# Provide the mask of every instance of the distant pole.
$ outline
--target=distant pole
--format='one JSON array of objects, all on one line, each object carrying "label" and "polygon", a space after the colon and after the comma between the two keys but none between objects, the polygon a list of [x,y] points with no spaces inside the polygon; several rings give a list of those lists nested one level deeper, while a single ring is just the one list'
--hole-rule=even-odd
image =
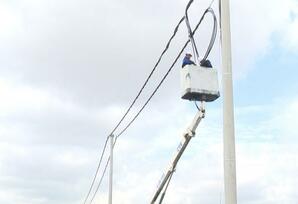
[{"label": "distant pole", "polygon": [[232,68],[231,47],[230,21],[230,11],[229,0],[220,0],[221,22],[221,39],[222,47],[221,45],[222,53],[222,66],[223,64],[222,72],[223,94],[223,139],[224,143],[223,147],[224,155],[224,166],[225,200],[225,204],[237,204],[237,198],[236,175],[235,145],[234,126],[234,116],[233,93]]},{"label": "distant pole", "polygon": [[113,178],[113,151],[114,139],[114,135],[110,135],[110,165],[109,180],[109,204],[112,204],[112,194]]}]

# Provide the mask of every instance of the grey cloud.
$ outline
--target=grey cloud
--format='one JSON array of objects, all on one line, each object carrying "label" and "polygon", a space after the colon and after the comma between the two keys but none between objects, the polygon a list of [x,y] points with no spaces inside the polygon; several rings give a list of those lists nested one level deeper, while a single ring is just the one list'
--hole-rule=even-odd
[{"label": "grey cloud", "polygon": [[76,112],[78,110],[68,111],[51,108],[41,111],[37,111],[29,110],[15,114],[11,114],[8,116],[0,117],[1,123],[5,126],[6,134],[1,137],[1,141],[12,141],[24,144],[46,144],[69,145],[79,145],[97,148],[97,144],[100,144],[105,138],[108,133],[108,128],[110,124],[105,124],[104,120],[97,118],[96,111],[92,110],[83,114]]},{"label": "grey cloud", "polygon": [[[9,76],[20,75],[23,82],[50,89],[62,94],[69,95],[79,102],[93,106],[115,102],[131,101],[130,95],[135,95],[153,66],[170,35],[173,31],[174,26],[184,11],[184,6],[180,7],[182,2],[178,5],[164,1],[158,2],[134,1],[122,2],[92,1],[85,3],[78,1],[49,1],[28,4],[22,3],[21,16],[23,20],[23,30],[5,46],[1,60],[4,62],[5,69],[3,73]],[[173,41],[173,47],[166,59],[150,84],[148,90],[151,90],[160,79],[156,75],[163,75],[179,49],[188,37],[182,24],[183,29],[178,35],[179,40]],[[169,80],[170,86],[175,85],[179,78],[176,73],[174,79]],[[169,12],[164,16],[164,10],[176,12]],[[181,67],[179,62],[177,67]]]},{"label": "grey cloud", "polygon": [[[14,194],[23,197],[25,203],[32,199],[32,203],[77,203],[82,198],[82,194],[87,189],[82,187],[90,183],[83,178],[89,177],[91,168],[93,174],[93,166],[91,161],[95,159],[94,152],[90,151],[89,152],[82,148],[78,147],[50,145],[41,145],[37,146],[33,145],[27,145],[23,152],[19,152],[22,148],[22,146],[16,145],[9,145],[7,150],[5,152],[7,156],[1,158],[1,183],[0,187],[2,192],[12,193]],[[9,200],[3,200],[3,204],[9,202]],[[69,161],[64,158],[70,155]],[[14,200],[17,202],[17,199],[11,199]],[[43,202],[38,202],[39,199]]]}]

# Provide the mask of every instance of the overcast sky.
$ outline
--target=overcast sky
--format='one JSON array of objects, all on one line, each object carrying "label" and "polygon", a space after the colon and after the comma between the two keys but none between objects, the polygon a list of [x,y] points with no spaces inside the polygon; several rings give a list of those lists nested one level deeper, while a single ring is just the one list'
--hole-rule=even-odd
[{"label": "overcast sky", "polygon": [[[0,196],[0,204],[81,204],[86,196],[96,169],[102,147],[107,136],[122,116],[153,67],[183,13],[188,0],[162,0],[158,1],[132,0],[125,1],[91,0],[0,0]],[[245,0],[241,1],[231,0],[231,17],[233,60],[238,202],[242,204],[298,204],[298,192],[295,188],[298,184],[298,134],[296,117],[298,113],[298,83],[297,79],[298,49],[298,0]],[[138,119],[118,141],[115,150],[114,202],[120,204],[149,203],[152,195],[180,140],[181,134],[195,115],[196,109],[193,104],[180,99],[179,74],[181,58],[168,78]],[[224,203],[222,147],[222,98],[206,106],[206,117],[199,127],[197,136],[193,139],[178,165],[164,202],[173,204]],[[167,53],[132,112],[135,113],[147,98],[168,68],[188,37],[184,22]],[[200,53],[205,51],[211,33],[212,23],[210,15],[195,35]],[[202,0],[194,2],[190,10],[190,20],[193,28],[210,1]],[[219,35],[209,58],[221,74]],[[107,203],[108,182],[106,176],[93,203]],[[218,15],[218,1],[214,1],[213,7]]]}]

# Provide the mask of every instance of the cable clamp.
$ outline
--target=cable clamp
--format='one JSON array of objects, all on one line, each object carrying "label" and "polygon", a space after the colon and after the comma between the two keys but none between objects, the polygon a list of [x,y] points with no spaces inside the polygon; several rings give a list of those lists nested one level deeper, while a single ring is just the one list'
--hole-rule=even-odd
[{"label": "cable clamp", "polygon": [[185,136],[184,134],[185,138],[190,137],[194,137],[195,136],[195,132],[194,132],[189,129],[188,130],[185,134]]}]

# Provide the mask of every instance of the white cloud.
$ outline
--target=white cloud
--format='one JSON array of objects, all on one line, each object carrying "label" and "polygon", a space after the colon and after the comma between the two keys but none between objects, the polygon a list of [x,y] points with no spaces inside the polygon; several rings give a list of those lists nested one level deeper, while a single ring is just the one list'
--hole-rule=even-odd
[{"label": "white cloud", "polygon": [[[236,77],[245,77],[253,68],[255,62],[271,51],[274,46],[279,45],[283,42],[282,48],[291,49],[297,46],[296,37],[297,35],[296,30],[297,24],[296,20],[297,12],[297,1],[293,0],[280,1],[276,0],[268,1],[265,0],[261,1],[231,1],[231,17],[232,37],[234,70]],[[277,34],[280,38],[274,38]]]},{"label": "white cloud", "polygon": [[22,20],[20,15],[12,9],[9,5],[2,2],[1,1],[0,8],[0,38],[8,39],[16,36],[16,34],[21,32],[22,30]]},{"label": "white cloud", "polygon": [[[55,145],[20,145],[11,143],[5,144],[2,141],[1,146],[1,171],[1,184],[0,186],[1,190],[11,197],[1,197],[0,199],[1,203],[72,203],[81,198],[80,193],[84,190],[80,186],[85,182],[83,178],[89,174],[88,170],[84,167],[89,166],[90,170],[90,161],[95,158],[89,155],[92,151],[88,152],[81,148],[77,147],[73,147],[73,148],[65,146],[62,149]],[[75,155],[76,159],[71,161],[73,162],[65,161],[65,155]],[[79,178],[74,181],[73,178]]]},{"label": "white cloud", "polygon": [[288,27],[286,31],[286,33],[284,37],[284,43],[287,48],[294,51],[295,53],[297,52],[298,44],[298,37],[297,39],[298,31],[298,10],[296,16],[291,22],[290,22]]},{"label": "white cloud", "polygon": [[283,2],[282,7],[283,11],[287,10],[287,17],[283,23],[279,31],[281,33],[282,37],[282,46],[289,50],[295,52],[293,53],[297,53],[298,43],[297,37],[298,33],[298,28],[297,30],[298,24],[298,2],[296,1],[287,1]]}]

